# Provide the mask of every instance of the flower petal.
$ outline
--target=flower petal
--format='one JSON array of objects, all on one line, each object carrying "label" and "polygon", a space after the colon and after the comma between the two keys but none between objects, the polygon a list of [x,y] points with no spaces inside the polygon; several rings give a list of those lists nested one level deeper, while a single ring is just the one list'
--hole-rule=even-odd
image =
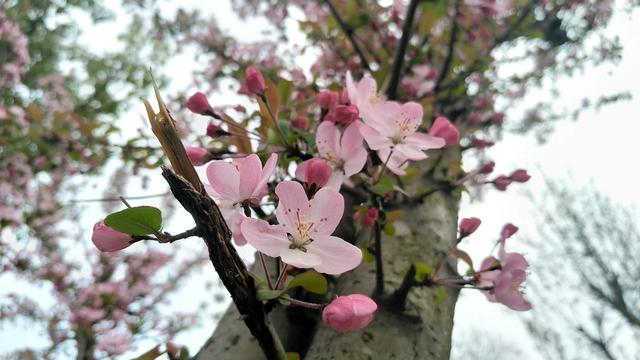
[{"label": "flower petal", "polygon": [[344,212],[344,198],[339,192],[332,188],[325,187],[318,191],[310,202],[310,210],[309,219],[314,222],[315,226],[314,227],[315,232],[322,235],[330,235],[334,232],[342,217]]},{"label": "flower petal", "polygon": [[266,221],[249,218],[245,218],[240,225],[242,234],[248,243],[250,244],[259,251],[269,256],[274,257],[280,256],[280,252],[284,249],[288,249],[290,242],[287,236],[286,231],[283,226],[277,225],[269,225]]},{"label": "flower petal", "polygon": [[265,191],[265,187],[269,180],[269,179],[273,174],[277,165],[278,157],[277,153],[272,153],[262,169],[261,174],[259,180],[256,185],[253,195],[255,197],[260,197]]},{"label": "flower petal", "polygon": [[445,144],[445,140],[441,138],[433,136],[423,133],[415,133],[405,138],[405,143],[419,148],[422,150],[435,149],[443,148]]},{"label": "flower petal", "polygon": [[362,253],[360,249],[338,237],[332,236],[323,236],[321,235],[316,237],[312,243],[307,246],[307,252],[319,256],[323,262],[313,268],[319,272],[331,275],[338,275],[355,268],[362,262]]},{"label": "flower petal", "polygon": [[294,181],[283,181],[277,185],[275,192],[279,199],[279,203],[276,210],[276,216],[279,223],[285,226],[286,230],[292,234],[298,234],[297,225],[299,221],[308,218],[310,211],[310,204],[306,194],[301,184]]},{"label": "flower petal", "polygon": [[254,193],[261,175],[262,168],[262,164],[259,158],[256,154],[252,154],[243,158],[234,159],[234,164],[238,166],[240,175],[239,188],[240,199],[250,199]]},{"label": "flower petal", "polygon": [[317,255],[309,252],[305,252],[301,250],[297,249],[291,249],[287,248],[280,251],[280,256],[283,262],[298,268],[312,268],[318,265],[322,262],[321,258]]},{"label": "flower petal", "polygon": [[376,150],[380,150],[385,148],[389,148],[392,144],[391,140],[389,138],[370,126],[365,124],[360,125],[360,133],[364,138],[371,149]]},{"label": "flower petal", "polygon": [[341,156],[340,145],[340,130],[332,123],[327,121],[321,123],[317,130],[316,137],[316,143],[320,156],[330,161],[334,160]]},{"label": "flower petal", "polygon": [[238,169],[230,163],[220,160],[210,162],[207,168],[207,177],[212,188],[224,200],[236,201],[240,200],[239,195],[239,187],[240,181]]}]

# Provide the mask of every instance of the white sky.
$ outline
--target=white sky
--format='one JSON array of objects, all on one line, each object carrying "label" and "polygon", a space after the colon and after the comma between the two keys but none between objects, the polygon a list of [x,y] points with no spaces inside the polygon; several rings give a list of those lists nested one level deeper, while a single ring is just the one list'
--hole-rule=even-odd
[{"label": "white sky", "polygon": [[[599,112],[584,112],[577,122],[560,121],[545,145],[539,145],[533,137],[508,135],[488,152],[497,165],[495,174],[508,173],[517,168],[526,168],[533,177],[526,185],[513,185],[508,192],[487,191],[481,202],[470,203],[468,198],[463,200],[461,217],[476,216],[483,220],[481,227],[465,246],[476,262],[480,261],[492,247],[492,243],[505,221],[520,225],[522,237],[535,233],[534,210],[519,190],[529,190],[535,193],[543,190],[543,177],[569,179],[580,185],[593,182],[600,191],[627,205],[640,206],[640,192],[634,190],[640,174],[636,162],[640,107],[636,99],[640,97],[638,65],[640,61],[640,43],[636,24],[640,23],[640,12],[636,11],[631,17],[619,13],[614,19],[609,33],[620,35],[625,49],[623,59],[618,66],[601,69],[592,69],[569,80],[559,82],[562,103],[576,103],[584,97],[595,98],[601,95],[629,89],[634,99],[605,107]],[[510,338],[530,354],[526,359],[536,359],[531,351],[534,347],[518,318],[521,314],[507,310],[503,306],[487,302],[483,295],[468,290],[458,301],[454,332],[454,342],[461,341],[468,328],[477,328],[500,337]],[[192,299],[206,299],[211,294],[203,290],[204,280],[216,277],[210,266],[206,266],[202,274],[191,280],[174,300],[173,306],[183,309],[195,309],[200,302]],[[0,354],[30,344],[41,342],[42,335],[25,326],[0,328]],[[180,334],[176,342],[188,346],[193,354],[203,344],[213,330],[215,321],[206,317],[202,327]],[[231,16],[227,1],[215,1],[215,12],[222,27],[245,38],[252,38],[242,23]],[[188,59],[189,54],[173,62],[167,70],[177,79],[171,88],[182,89],[189,81],[191,70],[202,66]],[[118,25],[108,29],[91,27],[87,20],[77,19],[88,30],[87,38],[101,47],[116,46],[112,32]],[[0,283],[0,289],[25,287],[5,277]],[[206,11],[213,11],[209,2],[195,1],[179,2],[197,6]],[[153,342],[143,342],[140,347],[123,358],[131,357],[154,346]],[[184,217],[176,217],[166,228],[182,230]],[[220,95],[215,103],[233,103],[235,96],[231,94]],[[143,115],[142,107],[136,107],[125,118],[140,119]],[[530,253],[535,250],[519,245],[517,235],[512,243],[514,249]],[[204,250],[195,241],[179,245],[198,252]],[[161,192],[166,188],[156,181],[154,186]],[[130,193],[136,193],[139,182],[134,182]],[[92,212],[88,224],[93,223],[96,212]],[[150,189],[147,193],[155,193],[157,189]],[[36,294],[43,290],[28,290]],[[242,252],[250,258],[250,252]]]}]

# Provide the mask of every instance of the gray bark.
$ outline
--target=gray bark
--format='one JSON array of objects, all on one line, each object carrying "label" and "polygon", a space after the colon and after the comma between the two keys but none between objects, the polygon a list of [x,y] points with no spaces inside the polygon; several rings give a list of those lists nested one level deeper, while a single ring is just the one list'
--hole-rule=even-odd
[{"label": "gray bark", "polygon": [[[280,308],[271,313],[271,317],[287,351],[306,353],[304,360],[339,359],[448,359],[450,352],[454,310],[458,293],[454,290],[448,290],[444,302],[436,304],[437,288],[422,287],[412,289],[409,295],[406,311],[402,314],[397,314],[381,306],[372,323],[362,330],[344,334],[338,333],[320,323],[315,332],[312,320],[302,324],[287,315],[287,311]],[[406,208],[405,222],[411,231],[407,234],[383,239],[383,247],[386,293],[390,293],[399,286],[406,271],[412,263],[423,262],[435,267],[438,262],[455,244],[457,224],[458,200],[450,195],[438,192],[425,199],[423,203]],[[196,359],[264,359],[262,353],[244,324],[239,318],[234,306],[230,306],[211,338],[196,356]],[[372,294],[375,284],[375,264],[364,264],[354,270],[341,276],[336,282],[334,292],[343,295],[354,293]],[[444,268],[451,268],[452,262]]]}]

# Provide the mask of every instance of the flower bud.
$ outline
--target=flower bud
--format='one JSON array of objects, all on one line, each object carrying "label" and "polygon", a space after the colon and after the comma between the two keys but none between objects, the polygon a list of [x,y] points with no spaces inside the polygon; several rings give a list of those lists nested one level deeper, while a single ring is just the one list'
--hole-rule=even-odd
[{"label": "flower bud", "polygon": [[121,250],[131,245],[132,236],[115,230],[105,225],[103,221],[96,223],[93,228],[92,241],[99,250],[103,252],[112,252]]},{"label": "flower bud", "polygon": [[501,235],[500,236],[501,240],[505,240],[505,239],[509,238],[519,230],[519,228],[511,223],[506,223],[501,231]]},{"label": "flower bud", "polygon": [[509,176],[512,181],[523,183],[529,181],[530,177],[525,169],[519,169],[515,171]]},{"label": "flower bud", "polygon": [[211,160],[211,155],[207,149],[200,147],[186,147],[185,149],[188,157],[191,162],[194,166],[201,166]]},{"label": "flower bud", "polygon": [[303,116],[298,116],[291,122],[291,126],[298,129],[303,130],[307,130],[309,127],[309,122],[307,118]]},{"label": "flower bud", "polygon": [[[379,216],[379,210],[376,208],[371,207],[373,208],[368,208],[366,212],[364,212],[364,216],[362,219],[362,224],[363,228],[369,229],[373,227],[375,223]],[[360,219],[361,211],[357,211],[355,214],[354,219],[357,223]]]},{"label": "flower bud", "polygon": [[478,123],[482,122],[482,117],[480,113],[476,112],[472,112],[468,115],[467,119],[469,122],[477,124]]},{"label": "flower bud", "polygon": [[359,294],[353,294],[345,296],[339,296],[324,308],[322,316],[324,323],[339,332],[346,332],[361,329],[367,326],[373,320],[374,314],[377,309],[377,304],[367,296]]},{"label": "flower bud", "polygon": [[494,184],[495,188],[501,191],[505,191],[512,181],[509,177],[502,175],[500,176],[499,176],[491,182]]},{"label": "flower bud", "polygon": [[317,96],[317,102],[321,109],[329,110],[333,108],[338,102],[339,98],[339,94],[337,92],[331,91],[321,91]]},{"label": "flower bud", "polygon": [[496,123],[497,124],[501,124],[503,123],[505,118],[505,114],[501,112],[497,112],[493,114],[492,114],[491,118],[492,122]]},{"label": "flower bud", "polygon": [[207,136],[211,137],[212,138],[217,138],[223,136],[229,135],[229,133],[221,128],[220,126],[213,123],[209,123],[207,127],[206,132]]},{"label": "flower bud", "polygon": [[359,114],[358,108],[354,105],[337,105],[333,110],[330,115],[333,115],[326,118],[328,121],[332,121],[346,126],[354,122],[358,118]]},{"label": "flower bud", "polygon": [[310,185],[315,184],[317,188],[324,186],[329,180],[332,174],[332,170],[325,159],[314,158],[301,163],[297,168],[295,174],[296,178]]},{"label": "flower bud", "polygon": [[494,161],[490,161],[482,165],[479,172],[486,175],[492,173],[494,169],[495,165],[495,163]]},{"label": "flower bud", "polygon": [[264,92],[266,87],[264,78],[261,72],[254,66],[249,66],[245,71],[245,83],[247,90],[250,94],[260,95],[264,95]]},{"label": "flower bud", "polygon": [[213,114],[213,110],[205,94],[201,92],[196,92],[187,100],[186,105],[189,110],[193,113],[203,115]]},{"label": "flower bud", "polygon": [[480,225],[481,224],[481,220],[475,217],[472,217],[468,218],[463,218],[461,221],[459,226],[460,238],[463,238],[468,236],[475,232]]},{"label": "flower bud", "polygon": [[445,140],[445,146],[448,146],[456,144],[459,142],[460,136],[458,129],[445,117],[439,116],[435,120],[428,133],[428,134],[432,136],[441,138]]},{"label": "flower bud", "polygon": [[473,139],[472,144],[473,147],[477,149],[482,149],[493,146],[494,144],[494,142],[486,140],[478,139]]}]

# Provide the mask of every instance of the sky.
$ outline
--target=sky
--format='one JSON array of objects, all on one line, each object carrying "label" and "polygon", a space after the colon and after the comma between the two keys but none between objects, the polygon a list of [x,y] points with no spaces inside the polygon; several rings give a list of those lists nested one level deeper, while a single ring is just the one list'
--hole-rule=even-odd
[{"label": "sky", "polygon": [[[559,103],[575,104],[585,97],[596,98],[600,95],[626,90],[632,94],[633,99],[607,106],[598,111],[585,111],[575,122],[570,120],[558,122],[544,144],[540,144],[533,136],[509,135],[488,151],[491,158],[497,163],[495,174],[508,173],[517,168],[526,168],[533,177],[526,185],[515,184],[506,192],[486,191],[481,201],[475,201],[464,196],[460,217],[477,216],[483,221],[480,228],[464,246],[476,263],[488,254],[504,222],[512,222],[522,229],[512,242],[512,249],[533,254],[536,249],[528,247],[520,240],[535,234],[535,210],[524,193],[528,191],[535,195],[544,191],[543,179],[569,179],[577,186],[590,184],[626,206],[640,207],[640,191],[635,191],[640,173],[637,163],[636,146],[640,132],[639,113],[640,87],[638,65],[640,61],[640,42],[637,37],[637,25],[640,21],[640,14],[637,10],[632,15],[616,13],[608,33],[620,35],[624,49],[622,61],[618,65],[586,70],[570,79],[560,80],[557,85],[560,90]],[[535,346],[527,335],[519,317],[526,316],[509,310],[498,304],[489,303],[479,292],[464,291],[458,302],[454,330],[454,345],[465,340],[471,329],[480,329],[499,338],[508,338],[524,351],[524,359],[536,359]],[[195,310],[200,303],[192,299],[205,299],[212,294],[203,290],[203,280],[217,277],[209,265],[187,283],[181,292],[190,296],[175,296],[171,307]],[[0,328],[0,353],[39,341],[32,329],[21,326]],[[171,62],[166,70],[176,78],[168,91],[180,89],[187,85],[191,70],[202,65],[194,63],[189,53]],[[179,335],[175,342],[188,346],[193,354],[206,341],[215,326],[215,319],[206,317],[202,326]],[[106,47],[117,45],[109,29],[92,27],[87,21],[85,37],[95,44]],[[244,25],[232,16],[217,16],[222,27],[249,40],[259,34],[247,34]],[[227,1],[215,1],[215,13],[227,15],[230,11]],[[153,342],[144,342],[139,348],[123,357],[128,358],[154,346]],[[144,116],[142,106],[131,110],[127,117],[140,120]],[[234,103],[234,94],[221,94],[215,101],[219,103]],[[201,1],[179,2],[184,6],[196,6],[211,12]],[[179,245],[194,251],[203,251],[199,244],[191,242]],[[170,229],[186,219],[184,214],[176,216],[168,225]],[[164,192],[163,183],[155,183],[148,193]],[[1,286],[25,286],[5,279]],[[251,252],[246,247],[241,251],[246,258],[251,258]],[[219,310],[226,308],[226,302],[217,305]],[[301,37],[291,33],[295,41],[302,41]],[[36,294],[43,290],[28,288]],[[532,239],[534,243],[545,239]],[[96,219],[87,219],[92,224]],[[302,62],[310,60],[308,56]]]}]

